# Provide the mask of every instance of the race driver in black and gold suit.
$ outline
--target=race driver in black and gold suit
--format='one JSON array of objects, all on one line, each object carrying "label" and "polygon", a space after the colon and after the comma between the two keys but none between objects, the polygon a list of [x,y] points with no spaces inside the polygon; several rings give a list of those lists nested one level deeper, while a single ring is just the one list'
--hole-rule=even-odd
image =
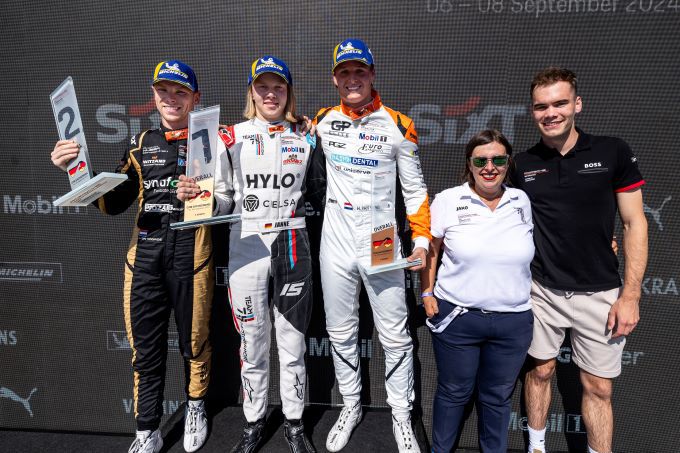
[{"label": "race driver in black and gold suit", "polygon": [[[137,424],[137,437],[130,448],[130,452],[157,452],[163,447],[159,427],[162,414],[170,310],[174,309],[181,353],[188,362],[187,397],[184,444],[185,451],[195,451],[202,446],[207,436],[207,425],[203,400],[208,388],[211,350],[208,335],[208,327],[214,281],[210,227],[184,230],[171,230],[169,224],[182,220],[183,203],[176,198],[176,184],[186,165],[188,115],[200,98],[196,77],[188,65],[175,60],[160,63],[156,68],[152,85],[156,106],[161,115],[161,128],[142,132],[132,137],[117,172],[129,176],[126,181],[93,203],[104,213],[114,215],[123,212],[136,201],[138,214],[125,262],[124,301],[124,314],[128,338],[133,351],[135,416]],[[57,143],[52,154],[52,162],[61,168],[77,154],[78,146],[68,139]]]}]

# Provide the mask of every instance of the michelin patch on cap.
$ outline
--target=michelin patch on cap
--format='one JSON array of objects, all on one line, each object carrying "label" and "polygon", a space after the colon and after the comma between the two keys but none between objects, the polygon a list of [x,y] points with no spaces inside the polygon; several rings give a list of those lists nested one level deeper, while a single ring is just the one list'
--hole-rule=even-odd
[{"label": "michelin patch on cap", "polygon": [[248,85],[250,85],[256,78],[265,73],[273,73],[283,78],[289,85],[293,85],[292,76],[285,62],[273,56],[266,55],[253,61],[248,78]]},{"label": "michelin patch on cap", "polygon": [[359,61],[369,66],[374,64],[372,53],[367,45],[362,40],[356,39],[346,39],[336,46],[333,53],[333,70],[341,63],[347,61]]},{"label": "michelin patch on cap", "polygon": [[197,79],[193,70],[190,66],[183,62],[178,60],[161,61],[156,67],[154,71],[152,85],[162,81],[168,81],[177,83],[186,87],[195,92],[198,92],[198,84]]}]

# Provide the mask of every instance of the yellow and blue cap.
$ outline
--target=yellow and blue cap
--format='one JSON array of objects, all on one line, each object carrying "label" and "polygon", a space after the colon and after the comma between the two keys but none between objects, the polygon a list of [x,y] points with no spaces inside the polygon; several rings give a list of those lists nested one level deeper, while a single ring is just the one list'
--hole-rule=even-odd
[{"label": "yellow and blue cap", "polygon": [[286,64],[283,60],[277,58],[269,55],[266,55],[253,61],[248,78],[248,85],[250,85],[256,78],[265,73],[273,73],[283,78],[289,85],[293,84],[292,76]]},{"label": "yellow and blue cap", "polygon": [[372,52],[363,40],[349,38],[336,45],[333,54],[333,71],[341,63],[348,61],[359,61],[371,67],[374,63]]},{"label": "yellow and blue cap", "polygon": [[198,92],[198,84],[196,76],[192,68],[185,63],[179,60],[170,60],[159,62],[154,71],[152,85],[162,81],[168,81],[180,84],[188,88],[194,92]]}]

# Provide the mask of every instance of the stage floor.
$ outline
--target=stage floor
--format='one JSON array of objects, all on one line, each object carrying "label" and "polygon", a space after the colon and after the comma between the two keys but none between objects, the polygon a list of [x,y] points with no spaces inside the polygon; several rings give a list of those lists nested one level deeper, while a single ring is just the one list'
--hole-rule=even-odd
[{"label": "stage floor", "polygon": [[[0,444],[10,451],[25,453],[51,452],[90,453],[126,452],[134,435],[103,435],[77,433],[10,431],[0,431]],[[391,413],[386,410],[366,410],[362,422],[355,430],[344,452],[395,452],[397,447],[392,432]],[[227,453],[237,441],[240,435],[244,421],[241,407],[226,407],[211,416],[211,429],[209,438],[200,453]],[[307,432],[317,452],[326,452],[325,445],[326,436],[339,414],[339,409],[323,406],[311,406],[306,409],[304,418]],[[266,443],[259,451],[265,453],[284,453],[289,451],[283,433],[283,416],[279,408],[272,408],[268,417]],[[178,453],[184,452],[182,444],[183,420],[180,416],[172,418],[163,428],[164,434],[164,446],[161,452]],[[422,451],[425,452],[426,445],[423,439],[419,439]],[[418,435],[423,436],[422,430],[418,430]]]}]

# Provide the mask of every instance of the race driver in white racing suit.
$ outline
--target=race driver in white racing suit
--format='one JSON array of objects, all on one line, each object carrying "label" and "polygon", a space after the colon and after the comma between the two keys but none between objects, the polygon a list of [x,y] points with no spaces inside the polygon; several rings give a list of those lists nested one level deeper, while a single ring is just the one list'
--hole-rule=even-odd
[{"label": "race driver in white racing suit", "polygon": [[[408,312],[405,299],[405,270],[400,269],[369,275],[364,270],[371,265],[372,250],[393,246],[395,258],[399,258],[400,245],[393,212],[387,223],[393,234],[376,241],[372,234],[386,223],[376,224],[376,207],[388,211],[394,208],[396,179],[398,174],[414,243],[414,250],[408,261],[420,258],[424,264],[431,236],[428,196],[419,161],[416,130],[410,118],[384,106],[373,86],[375,75],[372,55],[366,44],[357,39],[348,39],[336,46],[334,53],[333,79],[341,99],[339,106],[319,110],[315,122],[323,149],[323,156],[317,152],[313,165],[314,198],[319,198],[317,184],[326,180],[325,208],[320,251],[320,263],[327,331],[330,338],[336,377],[344,405],[339,418],[328,435],[326,447],[331,452],[340,451],[347,443],[353,429],[360,421],[362,414],[360,398],[361,386],[358,348],[358,302],[361,280],[365,286],[371,306],[376,329],[385,352],[387,402],[392,407],[394,433],[400,452],[420,452],[411,426],[410,413],[414,397],[413,380],[413,345],[407,326]],[[325,156],[325,164],[317,164]],[[420,265],[409,268],[417,271]]]},{"label": "race driver in white racing suit", "polygon": [[[309,161],[317,142],[296,123],[292,77],[285,63],[276,57],[265,56],[253,62],[249,76],[245,115],[249,120],[220,130],[220,170],[216,172],[215,195],[227,194],[227,201],[233,197],[235,214],[241,214],[241,221],[232,224],[229,241],[229,294],[235,326],[240,335],[241,374],[243,390],[243,408],[247,423],[233,453],[250,453],[260,447],[264,437],[269,375],[269,351],[271,326],[269,301],[271,297],[280,369],[280,393],[285,420],[284,433],[292,453],[303,453],[316,451],[305,437],[302,419],[306,385],[305,351],[305,333],[311,317],[312,289],[312,274],[309,242],[305,225],[305,179]],[[198,186],[183,177],[178,193],[181,197],[192,196],[198,192]],[[218,211],[229,205],[218,200]]]}]

